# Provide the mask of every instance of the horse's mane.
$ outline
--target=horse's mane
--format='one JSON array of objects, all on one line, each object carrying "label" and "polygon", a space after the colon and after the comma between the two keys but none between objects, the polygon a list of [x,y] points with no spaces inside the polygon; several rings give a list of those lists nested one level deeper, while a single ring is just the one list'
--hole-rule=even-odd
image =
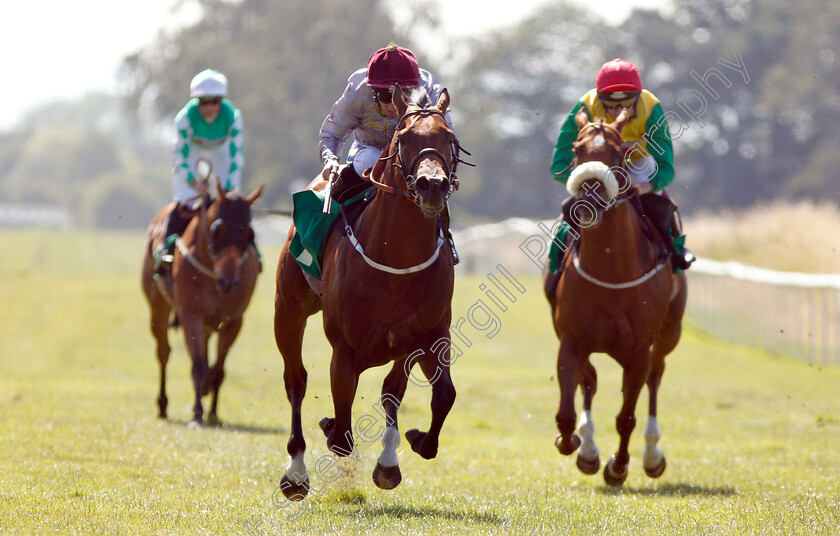
[{"label": "horse's mane", "polygon": [[417,87],[405,90],[404,99],[407,104],[411,106],[416,106],[422,108],[428,108],[434,105],[425,87],[419,86]]}]

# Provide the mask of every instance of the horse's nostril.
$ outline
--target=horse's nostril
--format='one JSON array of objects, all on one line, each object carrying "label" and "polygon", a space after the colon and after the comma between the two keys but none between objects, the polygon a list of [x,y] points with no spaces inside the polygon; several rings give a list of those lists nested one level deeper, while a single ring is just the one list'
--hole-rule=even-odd
[{"label": "horse's nostril", "polygon": [[217,283],[217,287],[219,291],[223,294],[227,294],[231,292],[237,286],[238,282],[238,278],[220,278]]},{"label": "horse's nostril", "polygon": [[430,182],[425,176],[421,176],[417,178],[415,183],[415,187],[418,192],[428,192],[430,186]]}]

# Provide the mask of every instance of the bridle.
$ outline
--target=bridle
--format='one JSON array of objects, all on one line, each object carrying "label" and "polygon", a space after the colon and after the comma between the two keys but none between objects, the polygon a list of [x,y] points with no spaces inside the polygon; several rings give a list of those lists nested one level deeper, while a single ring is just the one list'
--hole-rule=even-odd
[{"label": "bridle", "polygon": [[[402,176],[406,186],[406,191],[385,184],[371,174],[368,178],[372,184],[382,191],[389,193],[401,193],[416,205],[420,205],[419,195],[417,191],[417,183],[418,179],[412,172],[424,156],[431,155],[439,157],[442,163],[448,186],[444,201],[447,202],[451,195],[459,189],[459,181],[456,175],[456,170],[458,162],[471,166],[475,165],[459,158],[461,150],[468,155],[472,154],[461,147],[457,137],[453,136],[450,142],[450,153],[452,157],[450,162],[440,151],[432,147],[427,147],[419,151],[411,160],[410,164],[406,166],[402,157],[401,140],[397,136],[393,152],[386,157],[379,158],[383,162],[391,161],[393,165]],[[420,108],[406,112],[399,120],[397,130],[411,117],[426,117],[434,115],[438,115],[445,118],[445,113],[435,109]]]},{"label": "bridle", "polygon": [[[669,261],[668,257],[664,258],[652,268],[641,276],[631,281],[616,283],[601,281],[588,273],[581,267],[578,247],[572,249],[572,263],[575,269],[582,278],[591,283],[604,288],[615,290],[631,288],[639,285],[649,280],[667,265]],[[619,163],[623,163],[624,159],[621,150],[621,144],[616,142],[604,135],[604,130],[608,129],[617,134],[620,140],[621,134],[612,126],[600,123],[590,123],[581,130],[575,143],[576,156],[571,163],[561,174],[577,164],[577,148],[584,133],[591,128],[597,129],[604,136],[604,141],[620,154]],[[641,227],[650,242],[656,244],[650,225],[644,214],[640,209],[641,205],[637,194],[632,189],[628,195],[612,202],[605,210],[609,210],[628,201],[632,201],[631,203],[638,212],[641,219]]]},{"label": "bridle", "polygon": [[[186,260],[196,268],[202,274],[212,279],[217,280],[221,277],[214,268],[219,264],[219,259],[212,236],[213,227],[220,224],[223,220],[217,218],[211,225],[207,225],[207,211],[206,204],[202,202],[199,224],[206,243],[206,252],[211,262],[212,269],[203,264],[189,251],[189,247],[183,242],[180,236],[176,239],[176,245]],[[237,262],[237,269],[243,265],[252,249],[246,245]]]}]

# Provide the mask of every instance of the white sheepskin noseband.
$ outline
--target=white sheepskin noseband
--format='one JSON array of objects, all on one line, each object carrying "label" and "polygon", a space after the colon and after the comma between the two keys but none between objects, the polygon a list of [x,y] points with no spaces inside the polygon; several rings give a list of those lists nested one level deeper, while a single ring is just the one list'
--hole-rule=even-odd
[{"label": "white sheepskin noseband", "polygon": [[599,161],[590,161],[582,164],[575,168],[567,182],[567,190],[573,195],[577,195],[584,181],[591,178],[599,179],[603,184],[606,190],[609,200],[615,199],[618,193],[619,186],[614,174],[607,165]]}]

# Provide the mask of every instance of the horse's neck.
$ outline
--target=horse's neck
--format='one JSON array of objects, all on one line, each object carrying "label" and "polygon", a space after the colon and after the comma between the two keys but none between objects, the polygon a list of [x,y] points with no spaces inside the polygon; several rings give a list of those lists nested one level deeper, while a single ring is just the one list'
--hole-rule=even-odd
[{"label": "horse's neck", "polygon": [[630,203],[623,203],[604,212],[602,221],[598,226],[581,229],[580,248],[580,258],[585,268],[606,273],[616,269],[621,271],[640,270],[645,273],[656,259],[656,252],[642,228],[640,218]]},{"label": "horse's neck", "polygon": [[194,246],[193,256],[197,259],[204,260],[210,258],[207,241],[208,233],[206,226],[206,214],[198,213],[193,216],[182,236],[182,240],[186,246]]},{"label": "horse's neck", "polygon": [[361,216],[358,224],[357,237],[367,253],[378,262],[386,264],[393,263],[400,267],[418,264],[426,261],[436,250],[438,236],[437,219],[426,218],[415,204],[400,193],[393,194],[380,192]]}]

